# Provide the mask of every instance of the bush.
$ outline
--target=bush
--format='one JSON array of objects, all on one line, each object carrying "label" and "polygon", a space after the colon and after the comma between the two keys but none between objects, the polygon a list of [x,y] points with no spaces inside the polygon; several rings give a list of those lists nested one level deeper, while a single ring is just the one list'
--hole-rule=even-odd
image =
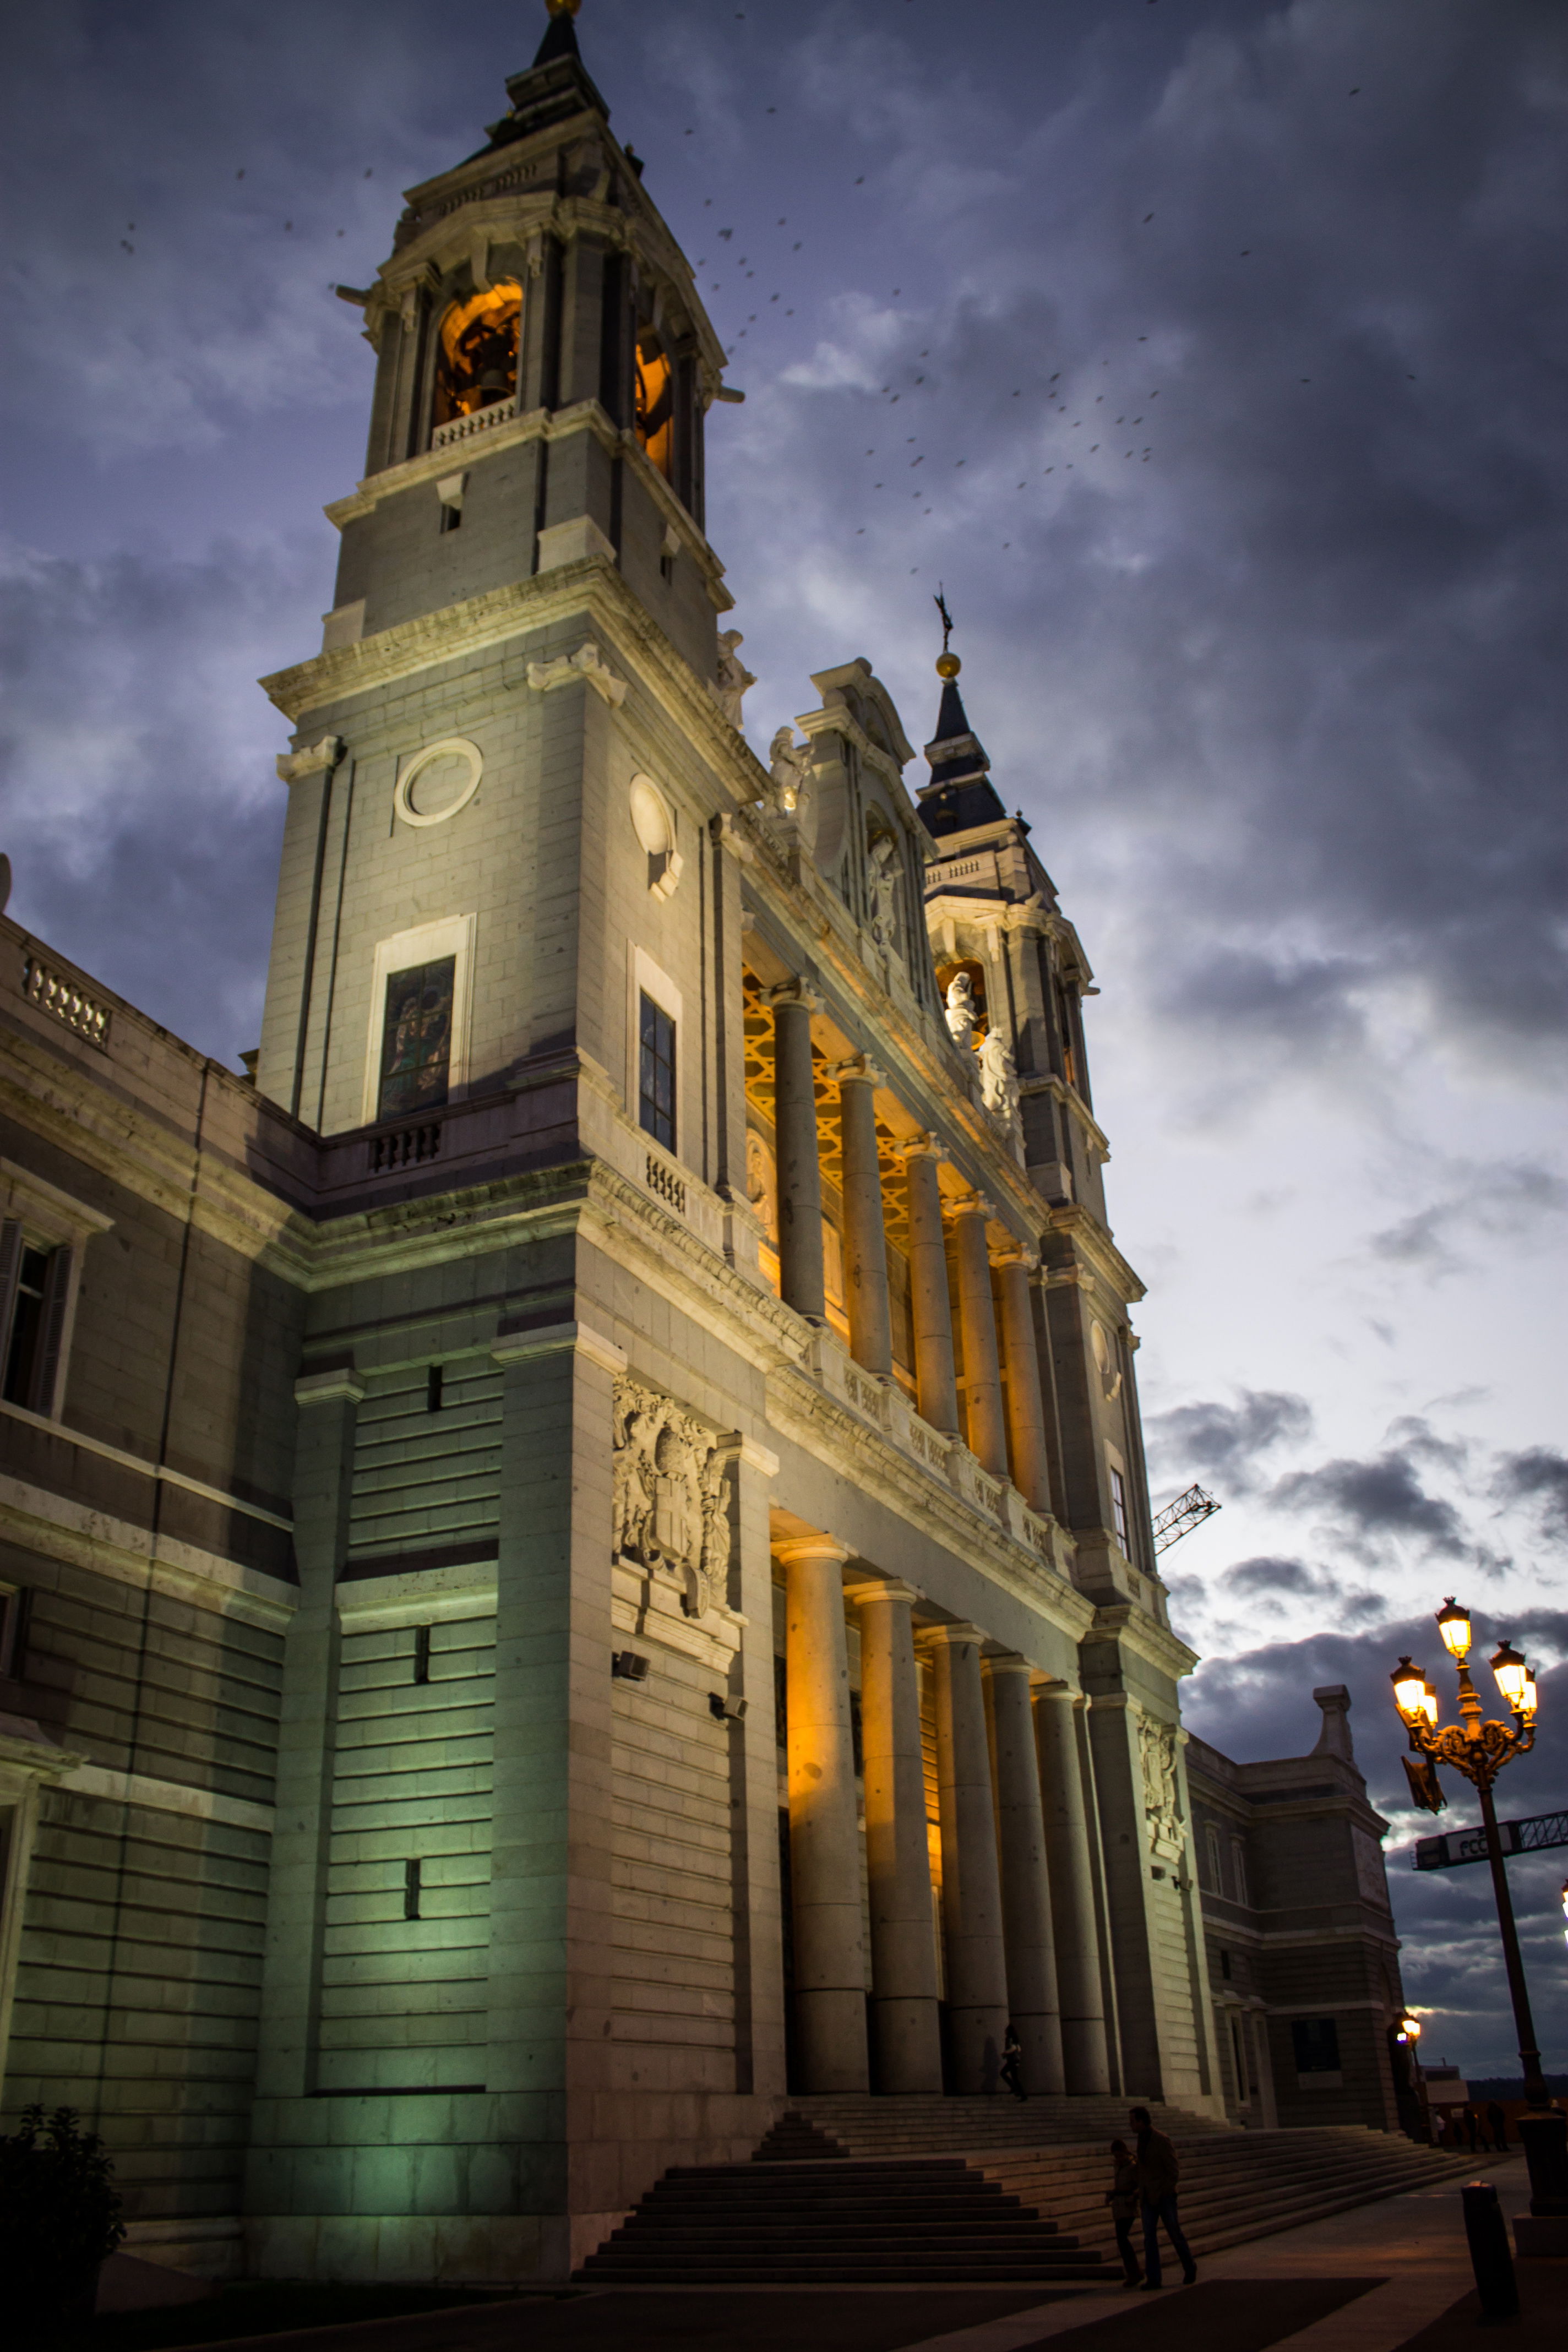
[{"label": "bush", "polygon": [[79,2130],[77,2111],[62,2106],[47,2118],[41,2103],[23,2109],[20,2130],[13,2137],[0,2136],[0,2273],[14,2317],[18,2306],[39,2323],[91,2312],[99,2266],[122,2240],[121,2202],[111,2183],[112,2164],[98,2134]]}]

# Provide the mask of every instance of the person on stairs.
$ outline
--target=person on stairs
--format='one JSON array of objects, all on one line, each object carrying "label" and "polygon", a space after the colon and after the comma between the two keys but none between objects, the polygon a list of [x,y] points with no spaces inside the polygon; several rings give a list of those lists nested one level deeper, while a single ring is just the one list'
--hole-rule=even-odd
[{"label": "person on stairs", "polygon": [[1184,2284],[1193,2284],[1197,2275],[1194,2258],[1178,2220],[1176,2198],[1180,2164],[1171,2140],[1152,2127],[1149,2110],[1141,2106],[1130,2109],[1130,2120],[1137,2135],[1135,2152],[1144,2242],[1144,2292],[1162,2287],[1159,2229],[1163,2225],[1183,2268]]},{"label": "person on stairs", "polygon": [[1022,2046],[1014,2023],[1009,2019],[1005,2034],[1002,2061],[999,2072],[1001,2081],[1006,2084],[1017,2100],[1024,2101],[1028,2097],[1022,2080]]},{"label": "person on stairs", "polygon": [[1132,2226],[1140,2212],[1139,2171],[1126,2142],[1118,2137],[1110,2144],[1113,2164],[1113,2186],[1106,2193],[1106,2200],[1110,2206],[1118,2250],[1124,2266],[1124,2285],[1140,2288],[1143,2280],[1132,2242]]}]

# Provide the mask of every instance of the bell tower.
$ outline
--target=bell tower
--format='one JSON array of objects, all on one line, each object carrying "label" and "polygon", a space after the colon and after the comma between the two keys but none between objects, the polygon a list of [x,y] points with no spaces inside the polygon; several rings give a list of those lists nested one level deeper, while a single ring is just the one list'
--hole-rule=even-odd
[{"label": "bell tower", "polygon": [[597,965],[607,874],[591,869],[628,824],[630,775],[617,775],[621,825],[609,824],[608,716],[626,701],[633,660],[657,682],[635,833],[670,892],[693,858],[694,829],[733,800],[712,787],[682,807],[666,772],[699,772],[704,750],[731,758],[737,740],[716,699],[719,615],[731,602],[702,530],[704,415],[721,390],[723,355],[682,254],[641,184],[641,163],[617,142],[578,48],[572,0],[550,0],[551,20],[532,65],[507,81],[508,108],[473,156],[411,192],[374,286],[337,290],[362,309],[376,362],[364,479],[327,510],[342,535],[335,593],[318,656],[264,683],[299,731],[279,771],[290,794],[258,1077],[262,1091],[312,1129],[335,1137],[403,1121],[426,1131],[371,1150],[373,1173],[452,1154],[462,1139],[451,1115],[511,1082],[531,1055],[578,1045],[601,1069],[625,1060],[624,1009],[582,975]]}]

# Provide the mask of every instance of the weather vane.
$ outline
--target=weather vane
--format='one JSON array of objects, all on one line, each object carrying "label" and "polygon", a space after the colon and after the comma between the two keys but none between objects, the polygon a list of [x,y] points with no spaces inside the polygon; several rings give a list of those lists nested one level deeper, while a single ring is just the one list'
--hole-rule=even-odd
[{"label": "weather vane", "polygon": [[943,637],[942,652],[935,666],[938,675],[945,680],[955,677],[961,670],[960,658],[949,651],[949,642],[954,624],[946,602],[943,588],[939,583],[939,590],[933,599],[942,620]]}]

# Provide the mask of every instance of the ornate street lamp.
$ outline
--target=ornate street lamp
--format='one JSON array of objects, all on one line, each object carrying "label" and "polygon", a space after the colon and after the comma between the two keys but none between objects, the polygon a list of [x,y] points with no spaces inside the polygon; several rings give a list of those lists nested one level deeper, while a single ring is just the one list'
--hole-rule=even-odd
[{"label": "ornate street lamp", "polygon": [[1529,2003],[1492,1792],[1493,1781],[1505,1764],[1533,1748],[1537,1692],[1534,1672],[1508,1641],[1503,1641],[1489,1664],[1513,1725],[1486,1718],[1467,1663],[1472,1642],[1471,1615],[1450,1596],[1436,1615],[1437,1629],[1458,1668],[1459,1723],[1440,1727],[1438,1696],[1422,1671],[1404,1656],[1391,1677],[1395,1706],[1407,1729],[1412,1756],[1405,1759],[1413,1798],[1434,1813],[1447,1803],[1436,1773],[1438,1764],[1457,1769],[1473,1783],[1479,1793],[1529,2110],[1520,2126],[1531,2174],[1531,2214],[1568,2215],[1568,2119],[1554,2106],[1544,2079]]}]

